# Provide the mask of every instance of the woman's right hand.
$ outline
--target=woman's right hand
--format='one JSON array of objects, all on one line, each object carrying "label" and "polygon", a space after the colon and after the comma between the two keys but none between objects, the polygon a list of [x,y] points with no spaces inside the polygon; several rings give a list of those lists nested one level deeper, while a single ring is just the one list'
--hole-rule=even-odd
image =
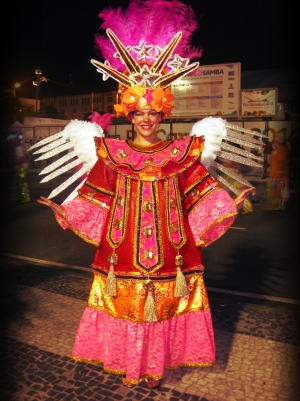
[{"label": "woman's right hand", "polygon": [[61,216],[62,216],[63,208],[59,205],[49,199],[42,196],[40,196],[40,197],[37,201],[37,202],[50,208],[54,211],[53,212]]}]

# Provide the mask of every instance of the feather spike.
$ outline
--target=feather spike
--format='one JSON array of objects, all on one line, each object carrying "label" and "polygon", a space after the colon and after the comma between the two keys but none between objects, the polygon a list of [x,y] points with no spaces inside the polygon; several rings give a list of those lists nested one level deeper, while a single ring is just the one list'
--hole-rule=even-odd
[{"label": "feather spike", "polygon": [[53,190],[48,197],[48,199],[50,199],[56,196],[65,189],[78,179],[85,173],[82,172],[82,168],[81,170],[79,170],[70,177],[60,185]]},{"label": "feather spike", "polygon": [[39,174],[40,175],[48,174],[49,173],[69,160],[70,160],[75,157],[77,157],[76,153],[73,151],[71,152],[70,152],[44,168]]},{"label": "feather spike", "polygon": [[38,142],[30,147],[29,147],[27,151],[31,152],[32,150],[37,148],[50,142],[54,141],[59,138],[62,137],[63,133],[63,131],[62,131],[58,133],[50,136]]},{"label": "feather spike", "polygon": [[45,177],[41,180],[41,183],[47,182],[60,175],[66,172],[80,164],[82,164],[81,163],[78,159],[63,166],[59,169],[53,172]]}]

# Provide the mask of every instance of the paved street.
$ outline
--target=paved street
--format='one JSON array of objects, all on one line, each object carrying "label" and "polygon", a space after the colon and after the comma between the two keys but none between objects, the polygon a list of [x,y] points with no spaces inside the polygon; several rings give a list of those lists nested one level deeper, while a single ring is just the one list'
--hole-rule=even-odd
[{"label": "paved street", "polygon": [[[148,390],[143,382],[132,389],[123,388],[120,377],[103,371],[101,365],[78,363],[70,358],[73,342],[80,317],[86,305],[92,274],[88,267],[95,249],[69,232],[63,232],[54,220],[50,211],[35,203],[37,196],[50,194],[50,184],[38,184],[39,178],[35,172],[30,172],[30,187],[33,202],[26,204],[13,203],[9,201],[9,172],[1,172],[2,186],[8,196],[1,199],[1,236],[0,252],[1,268],[2,332],[0,338],[2,355],[1,362],[1,401],[35,401],[70,400],[74,401],[121,400],[250,401],[300,401],[300,391],[298,383],[300,355],[299,342],[300,323],[299,318],[298,267],[295,257],[298,241],[292,232],[299,214],[297,204],[299,198],[298,185],[293,185],[294,197],[286,211],[266,213],[261,204],[254,204],[254,216],[239,216],[233,228],[220,240],[205,251],[206,278],[214,325],[217,350],[217,363],[210,368],[184,368],[166,372],[161,387],[155,390]],[[258,190],[264,191],[264,183],[258,182]],[[63,194],[58,201],[65,199]]]}]

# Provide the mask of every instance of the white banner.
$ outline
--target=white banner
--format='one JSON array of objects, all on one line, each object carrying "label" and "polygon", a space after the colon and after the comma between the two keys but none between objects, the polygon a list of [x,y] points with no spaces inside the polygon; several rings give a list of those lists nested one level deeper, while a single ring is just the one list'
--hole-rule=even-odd
[{"label": "white banner", "polygon": [[277,118],[277,88],[259,88],[261,89],[241,90],[241,117],[244,118],[272,117]]}]

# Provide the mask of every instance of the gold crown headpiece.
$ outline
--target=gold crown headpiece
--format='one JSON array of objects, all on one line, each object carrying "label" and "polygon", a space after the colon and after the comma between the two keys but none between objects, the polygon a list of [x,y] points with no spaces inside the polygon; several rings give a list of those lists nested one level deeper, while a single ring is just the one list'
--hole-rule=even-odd
[{"label": "gold crown headpiece", "polygon": [[[156,111],[163,111],[166,115],[170,115],[171,111],[170,101],[174,98],[167,87],[173,82],[183,76],[198,68],[200,62],[195,62],[189,65],[189,59],[181,60],[177,55],[177,66],[170,72],[165,73],[164,68],[172,55],[174,50],[182,36],[182,32],[178,32],[163,50],[160,55],[152,65],[148,65],[148,63],[139,63],[134,59],[126,48],[111,30],[107,28],[106,33],[109,38],[118,52],[118,56],[122,61],[126,67],[127,71],[123,73],[112,67],[107,64],[104,64],[92,58],[91,63],[96,67],[98,72],[109,76],[121,84],[122,101],[121,105],[114,106],[118,116],[123,114],[127,115],[131,111],[135,109],[144,108],[146,104],[151,105]],[[141,46],[141,52],[145,50]],[[151,97],[152,91],[154,96]]]}]

